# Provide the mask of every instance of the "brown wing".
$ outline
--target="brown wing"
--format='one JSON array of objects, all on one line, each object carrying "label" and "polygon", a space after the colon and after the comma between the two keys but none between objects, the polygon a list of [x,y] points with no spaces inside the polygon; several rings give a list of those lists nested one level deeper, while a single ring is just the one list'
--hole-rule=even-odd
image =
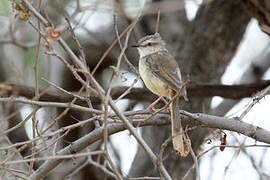
[{"label": "brown wing", "polygon": [[153,54],[151,54],[148,59],[147,57],[147,62],[151,68],[151,71],[152,69],[154,75],[155,75],[164,82],[169,85],[169,87],[176,91],[179,91],[181,87],[182,82],[180,70],[178,65],[174,58],[168,53],[164,51],[165,52],[161,52]]},{"label": "brown wing", "polygon": [[[172,56],[167,52],[163,51],[165,52],[160,52],[153,54],[152,54],[147,58],[147,62],[154,75],[167,84],[168,84],[169,87],[175,91],[179,91],[181,89],[182,81],[180,69],[176,61],[173,56]],[[184,88],[182,92],[182,95],[187,102],[188,100],[187,95],[185,87]]]}]

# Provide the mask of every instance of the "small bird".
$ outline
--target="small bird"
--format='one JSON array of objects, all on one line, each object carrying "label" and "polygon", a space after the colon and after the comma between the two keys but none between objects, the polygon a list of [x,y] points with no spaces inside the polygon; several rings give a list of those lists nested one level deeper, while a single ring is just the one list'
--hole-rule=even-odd
[{"label": "small bird", "polygon": [[132,47],[137,47],[140,56],[139,61],[139,73],[147,88],[155,94],[161,97],[166,97],[172,99],[178,92],[180,96],[175,97],[172,102],[170,106],[171,115],[172,135],[172,140],[174,149],[176,153],[182,157],[186,157],[189,153],[189,147],[184,143],[183,136],[183,132],[179,110],[180,110],[179,103],[179,98],[182,96],[187,102],[188,100],[186,90],[182,80],[181,75],[180,69],[176,61],[172,55],[168,51],[165,43],[162,39],[159,33],[154,33],[156,34],[146,36],[140,39],[136,45]]}]

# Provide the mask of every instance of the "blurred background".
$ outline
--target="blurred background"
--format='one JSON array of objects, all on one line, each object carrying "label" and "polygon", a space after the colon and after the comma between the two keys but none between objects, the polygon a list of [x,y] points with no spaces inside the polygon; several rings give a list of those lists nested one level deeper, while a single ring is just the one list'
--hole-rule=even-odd
[{"label": "blurred background", "polygon": [[[270,80],[270,40],[269,36],[270,12],[270,1],[228,0],[207,0],[203,1],[189,0],[102,0],[83,1],[60,0],[50,1],[41,0],[31,2],[34,7],[40,7],[40,14],[52,24],[56,32],[61,32],[61,36],[73,50],[77,56],[81,56],[83,50],[90,72],[94,69],[108,48],[134,19],[141,13],[140,18],[131,34],[125,57],[121,64],[117,80],[112,87],[131,86],[141,89],[132,96],[125,97],[117,102],[118,107],[123,111],[132,111],[144,109],[158,97],[146,90],[136,71],[138,64],[138,51],[130,46],[142,37],[154,33],[156,24],[158,11],[160,12],[159,32],[165,41],[170,52],[176,59],[185,78],[189,76],[191,85],[202,84],[216,84],[237,85],[252,83],[260,85],[261,80]],[[81,89],[82,85],[73,75],[67,67],[56,57],[48,54],[50,48],[42,41],[39,49],[39,34],[33,27],[40,26],[35,16],[29,15],[16,7],[15,1],[0,0],[0,97],[18,96],[31,99],[35,97],[35,89],[37,85],[45,95],[40,95],[39,101],[64,102],[71,102],[72,98],[63,95],[64,93],[51,86],[44,78],[69,92],[76,93]],[[28,159],[33,152],[32,148],[36,145],[36,157],[48,157],[85,135],[92,132],[98,124],[89,122],[83,126],[72,129],[66,134],[62,133],[48,140],[39,140],[35,145],[22,143],[40,135],[33,133],[33,126],[41,132],[53,123],[53,126],[45,133],[51,133],[57,130],[90,118],[95,116],[73,110],[69,110],[58,122],[57,117],[65,110],[61,108],[45,107],[38,110],[35,117],[38,123],[33,124],[32,113],[36,107],[12,102],[0,103],[0,131],[4,132],[28,119],[25,124],[1,136],[1,147],[0,158],[2,163],[7,157],[13,160]],[[213,139],[212,131],[218,134],[218,130],[196,127],[189,132],[194,152],[199,154],[213,148],[198,159],[199,163],[199,175],[201,180],[222,179],[270,179],[270,166],[268,162],[270,158],[269,147],[264,144],[236,133],[226,131],[228,147],[223,151],[212,147],[220,145],[220,138]],[[108,141],[109,153],[122,176],[127,179],[160,179],[160,175],[148,156],[127,130],[109,136]],[[111,167],[101,155],[89,157],[81,157],[64,161],[50,172],[45,179],[116,179],[105,171],[111,171]],[[182,102],[182,109],[192,112],[199,112],[218,116],[235,117],[239,116],[253,101],[252,97],[237,97],[238,92],[232,91],[232,98],[198,96],[190,94],[188,103]],[[174,179],[199,179],[194,170],[192,156],[182,159],[175,155],[169,143],[164,158],[164,165]],[[104,89],[108,90],[121,49],[117,40],[116,44],[96,70],[94,76]],[[170,135],[170,126],[150,126],[136,129],[155,153],[159,153],[162,144]],[[270,130],[270,124],[268,113],[270,105],[269,97],[265,96],[261,101],[254,106],[242,120],[257,126]],[[0,165],[0,176],[4,179],[21,179],[11,169],[31,173],[30,169],[35,170],[39,168],[43,161],[37,161],[33,163],[18,163],[7,166]],[[85,151],[92,151],[103,149],[103,141],[101,140],[90,145]],[[62,57],[72,64],[67,54],[56,42],[53,46]],[[69,19],[75,34],[82,48],[80,49],[69,29],[65,17]],[[93,108],[103,110],[103,105],[100,100],[92,100]],[[37,59],[39,53],[38,70],[32,69]],[[87,107],[87,102],[82,102],[79,100],[75,103]],[[45,33],[45,27],[41,25],[41,31]],[[121,40],[123,47],[125,40],[125,36]],[[161,108],[164,104],[160,103],[156,106]],[[212,138],[211,143],[207,142],[207,138]],[[246,145],[255,145],[251,147],[242,148]],[[11,146],[22,141],[21,145]]]}]

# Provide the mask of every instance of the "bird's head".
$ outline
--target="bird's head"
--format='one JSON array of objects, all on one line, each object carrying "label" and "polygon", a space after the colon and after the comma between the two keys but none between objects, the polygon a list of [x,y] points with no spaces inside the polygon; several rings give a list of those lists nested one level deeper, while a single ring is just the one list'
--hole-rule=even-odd
[{"label": "bird's head", "polygon": [[166,47],[164,46],[166,45],[159,34],[160,33],[154,33],[156,34],[146,36],[140,39],[136,45],[133,45],[133,47],[137,47],[138,50],[141,57],[148,56],[146,55],[152,54],[156,52],[163,51],[167,51]]}]

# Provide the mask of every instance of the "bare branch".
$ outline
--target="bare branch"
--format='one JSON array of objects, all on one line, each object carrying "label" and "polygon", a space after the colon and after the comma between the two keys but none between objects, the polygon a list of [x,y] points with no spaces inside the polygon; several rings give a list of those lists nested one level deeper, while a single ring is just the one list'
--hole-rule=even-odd
[{"label": "bare branch", "polygon": [[19,97],[11,97],[7,98],[0,98],[0,102],[14,102],[27,104],[32,105],[36,105],[42,107],[55,107],[66,108],[75,109],[79,111],[93,113],[100,114],[104,113],[102,111],[94,109],[88,108],[73,104],[67,103],[63,103],[49,102],[45,102],[30,100],[25,98]]},{"label": "bare branch", "polygon": [[[250,97],[265,88],[270,84],[270,80],[260,81],[255,83],[235,85],[208,85],[200,84],[188,85],[187,89],[189,97],[209,97],[218,96],[226,98],[237,99],[245,98],[246,97]],[[149,101],[149,102],[153,101],[154,95],[150,92],[144,88],[133,88],[122,86],[112,88],[112,98],[116,99],[124,94],[125,94],[125,98],[138,100]],[[10,83],[5,83],[0,85],[0,93],[8,96],[12,96],[14,94],[28,98],[34,98],[34,88],[29,86],[12,84]],[[65,102],[71,102],[74,96],[82,100],[84,97],[78,96],[72,93],[73,92],[68,92],[50,83],[50,84],[58,89],[66,94],[56,94],[56,91],[48,90],[40,97],[40,101]],[[96,103],[98,100],[97,98],[93,93],[90,100]],[[83,102],[79,100],[78,104],[83,104]]]}]

